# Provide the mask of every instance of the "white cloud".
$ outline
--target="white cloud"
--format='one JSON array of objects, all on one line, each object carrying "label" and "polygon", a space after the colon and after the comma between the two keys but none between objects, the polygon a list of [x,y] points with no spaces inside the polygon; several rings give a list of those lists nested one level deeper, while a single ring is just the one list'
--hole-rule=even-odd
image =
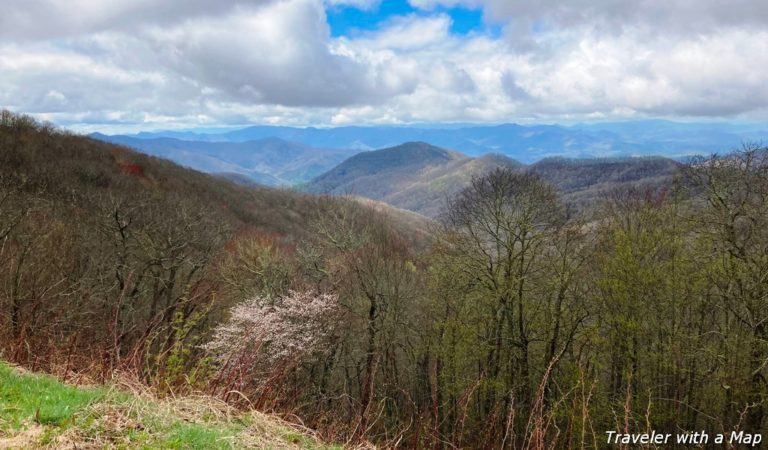
[{"label": "white cloud", "polygon": [[414,15],[398,16],[386,23],[381,30],[365,35],[357,40],[366,44],[372,49],[386,49],[395,51],[410,50],[439,46],[440,47],[451,37],[449,32],[451,24],[451,18],[443,13],[435,16],[423,17]]},{"label": "white cloud", "polygon": [[256,7],[274,2],[279,0],[140,0],[3,0],[3,13],[0,17],[0,37],[10,38],[16,40],[33,40],[80,36],[98,32],[119,30],[131,33],[148,24],[166,24],[178,22],[197,17],[212,17],[229,12],[238,7]]},{"label": "white cloud", "polygon": [[461,7],[476,8],[482,5],[482,0],[409,0],[409,4],[414,7],[425,10],[433,10],[439,6],[450,8],[461,6]]},{"label": "white cloud", "polygon": [[328,46],[329,32],[322,5],[310,0],[293,0],[275,3],[255,10],[239,10],[228,15],[213,19],[195,19],[171,28],[157,27],[149,33],[159,55],[163,55],[168,69],[183,77],[188,78],[217,91],[225,99],[232,101],[300,106],[335,106],[357,102],[365,98],[369,88],[366,78],[366,68],[350,58],[332,53]]},{"label": "white cloud", "polygon": [[[585,120],[590,118],[653,117],[721,117],[768,118],[768,73],[758,69],[768,64],[768,33],[763,26],[768,8],[754,2],[734,0],[730,9],[708,0],[693,8],[687,0],[663,2],[575,1],[571,3],[483,1],[486,17],[505,24],[502,36],[478,33],[462,36],[451,34],[451,18],[444,11],[393,17],[376,30],[339,38],[331,38],[324,7],[343,4],[360,8],[376,8],[376,0],[272,0],[207,2],[202,0],[158,2],[143,0],[101,2],[81,0],[72,3],[50,0],[11,1],[10,15],[0,16],[0,105],[86,130],[110,128],[171,127],[224,124],[279,123],[290,125],[456,121]],[[480,6],[480,0],[411,0],[426,11],[442,5]],[[38,27],[27,26],[37,19]]]},{"label": "white cloud", "polygon": [[602,32],[619,32],[628,28],[639,28],[668,34],[691,33],[695,34],[708,33],[723,27],[750,27],[759,28],[768,24],[768,2],[752,0],[674,0],[652,1],[624,0],[534,0],[515,1],[503,0],[410,0],[410,4],[418,8],[429,10],[439,6],[453,7],[462,6],[473,8],[482,7],[490,20],[531,28],[593,28]]}]

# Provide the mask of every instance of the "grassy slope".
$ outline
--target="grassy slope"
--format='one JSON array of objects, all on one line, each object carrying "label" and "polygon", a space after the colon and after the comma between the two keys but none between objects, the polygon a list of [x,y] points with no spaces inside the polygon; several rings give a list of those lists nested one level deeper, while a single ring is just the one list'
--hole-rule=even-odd
[{"label": "grassy slope", "polygon": [[320,449],[341,448],[323,446],[307,434],[275,418],[256,413],[243,413],[235,411],[212,399],[203,397],[168,400],[158,400],[146,394],[113,387],[81,388],[66,385],[51,377],[26,373],[0,362],[0,448],[131,448],[154,449],[220,449],[243,448],[280,449]]}]

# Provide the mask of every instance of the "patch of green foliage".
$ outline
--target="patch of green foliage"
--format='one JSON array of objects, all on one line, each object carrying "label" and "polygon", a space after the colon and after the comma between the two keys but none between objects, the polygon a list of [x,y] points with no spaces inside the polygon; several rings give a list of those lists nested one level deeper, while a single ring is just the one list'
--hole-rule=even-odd
[{"label": "patch of green foliage", "polygon": [[263,447],[309,449],[339,448],[323,446],[308,436],[276,423],[263,423],[268,420],[245,413],[226,418],[206,413],[202,404],[200,413],[187,414],[174,409],[173,403],[154,402],[128,393],[102,387],[89,389],[68,386],[49,376],[24,373],[0,361],[0,448],[4,436],[13,437],[36,425],[43,426],[42,432],[30,438],[29,445],[49,445],[61,438],[66,441],[100,443],[111,448],[172,449],[227,449]]},{"label": "patch of green foliage", "polygon": [[74,414],[103,397],[107,391],[103,389],[80,389],[67,386],[60,383],[51,377],[35,375],[22,375],[10,366],[0,363],[0,427],[5,428],[18,429],[24,422],[33,419],[41,425],[65,426],[72,421]]}]

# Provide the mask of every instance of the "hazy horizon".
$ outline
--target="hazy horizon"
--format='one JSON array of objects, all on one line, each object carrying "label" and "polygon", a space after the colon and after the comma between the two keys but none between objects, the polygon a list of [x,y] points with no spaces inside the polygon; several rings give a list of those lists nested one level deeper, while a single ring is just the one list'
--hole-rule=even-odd
[{"label": "hazy horizon", "polygon": [[664,123],[673,126],[718,126],[768,130],[768,122],[749,120],[734,120],[730,121],[718,119],[704,120],[691,120],[656,118],[638,119],[562,122],[547,121],[537,122],[425,122],[394,124],[386,124],[364,123],[348,125],[288,125],[255,123],[233,124],[205,127],[180,126],[176,128],[168,128],[147,126],[131,127],[127,128],[96,125],[83,128],[75,127],[62,127],[74,132],[89,134],[121,135],[136,136],[143,134],[172,133],[190,133],[202,135],[213,135],[259,127],[328,130],[350,128],[375,129],[438,129],[453,130],[471,128],[486,128],[507,126],[581,128],[587,127],[596,129],[619,125],[635,125],[639,126]]}]

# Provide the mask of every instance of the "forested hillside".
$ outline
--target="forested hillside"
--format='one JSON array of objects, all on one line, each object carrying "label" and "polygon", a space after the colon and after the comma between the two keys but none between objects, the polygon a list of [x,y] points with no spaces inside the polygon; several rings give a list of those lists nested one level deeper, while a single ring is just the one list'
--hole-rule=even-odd
[{"label": "forested hillside", "polygon": [[268,186],[290,186],[306,182],[334,167],[341,162],[359,152],[359,150],[317,148],[272,137],[242,142],[206,142],[164,138],[143,139],[126,136],[109,136],[95,133],[90,136],[99,140],[128,146],[148,154],[165,158],[192,169],[214,174],[239,174],[244,180]]},{"label": "forested hillside", "polygon": [[608,192],[619,187],[655,190],[669,183],[680,164],[667,158],[657,157],[582,159],[547,158],[530,165],[524,165],[505,156],[494,154],[488,154],[475,158],[420,142],[411,142],[394,147],[357,154],[306,184],[306,191],[339,195],[354,194],[381,201],[434,218],[440,215],[447,201],[464,188],[469,186],[473,177],[482,176],[498,168],[510,168],[523,173],[534,173],[559,190],[565,201],[579,208],[591,208]]},{"label": "forested hillside", "polygon": [[488,155],[478,158],[471,158],[460,153],[440,148],[421,142],[410,142],[395,147],[357,154],[325,173],[319,176],[306,185],[306,191],[323,194],[342,195],[354,194],[381,201],[434,218],[450,196],[469,183],[473,176],[481,175],[497,167],[509,166],[513,167],[519,164],[508,158],[497,155]]},{"label": "forested hillside", "polygon": [[[550,160],[528,170],[503,166],[473,177],[441,208],[438,222],[426,224],[407,214],[348,198],[334,199],[266,189],[248,189],[119,147],[53,130],[22,116],[4,113],[0,117],[0,352],[13,362],[67,376],[77,373],[108,380],[117,371],[130,371],[159,394],[203,391],[233,405],[300,418],[326,440],[349,443],[372,442],[382,447],[520,449],[607,448],[606,433],[678,433],[689,431],[761,433],[766,423],[768,392],[768,151],[755,145],[683,166],[651,159],[638,166],[614,161],[603,175],[590,163]],[[565,201],[584,184],[600,187],[586,208],[570,208]],[[555,169],[561,174],[559,190],[545,178]],[[640,175],[653,183],[619,183]],[[429,158],[455,157],[426,148]]]}]

